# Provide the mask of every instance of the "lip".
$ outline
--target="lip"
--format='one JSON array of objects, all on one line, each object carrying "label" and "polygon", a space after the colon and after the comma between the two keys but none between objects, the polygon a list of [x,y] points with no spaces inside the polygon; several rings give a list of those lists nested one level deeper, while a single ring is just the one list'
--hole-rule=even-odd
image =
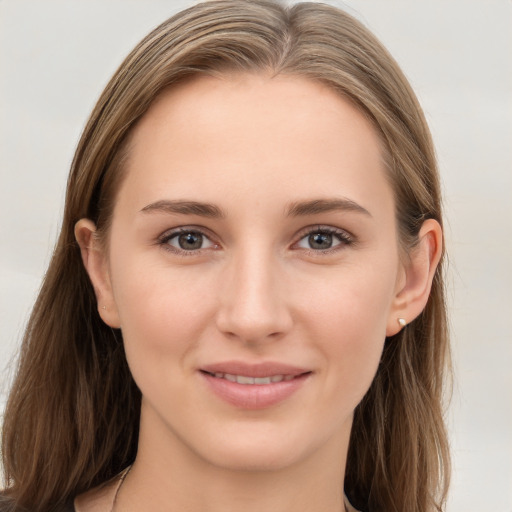
[{"label": "lip", "polygon": [[250,377],[257,377],[262,378],[274,375],[288,375],[297,376],[311,371],[311,370],[290,365],[277,362],[263,362],[252,364],[239,361],[227,361],[200,366],[200,370],[210,373],[221,373],[237,375],[244,375]]},{"label": "lip", "polygon": [[[264,409],[278,404],[289,398],[299,390],[312,374],[311,370],[276,362],[266,362],[253,364],[237,361],[224,362],[205,365],[199,368],[199,373],[213,393],[232,406],[243,409]],[[271,377],[277,375],[282,375],[290,379],[266,384],[242,384],[214,376],[220,374],[242,375],[247,377],[260,378]]]}]

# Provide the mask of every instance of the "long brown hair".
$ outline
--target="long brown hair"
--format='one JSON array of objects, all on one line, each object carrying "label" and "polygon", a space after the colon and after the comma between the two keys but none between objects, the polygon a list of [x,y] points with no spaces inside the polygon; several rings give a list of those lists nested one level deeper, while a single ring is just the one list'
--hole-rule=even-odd
[{"label": "long brown hair", "polygon": [[[123,62],[101,96],[85,128],[72,163],[61,234],[24,336],[17,376],[8,400],[3,431],[2,451],[7,493],[14,504],[43,512],[112,477],[135,460],[141,397],[127,366],[120,331],[109,328],[100,319],[92,286],[84,269],[74,234],[74,224],[84,216],[94,220],[99,230],[107,233],[116,193],[123,176],[123,160],[129,153],[129,134],[162,90],[196,74],[221,74],[227,71],[256,72],[302,76],[325,84],[353,102],[372,122],[382,139],[389,179],[394,191],[401,244],[406,250],[415,244],[422,222],[429,217],[442,223],[439,183],[432,141],[422,111],[408,83],[392,57],[366,28],[341,10],[320,3],[302,3],[286,7],[273,1],[220,0],[202,3],[177,14],[150,33]],[[346,469],[345,490],[355,507],[373,512],[428,512],[443,509],[449,480],[449,452],[443,418],[443,392],[449,356],[442,267],[438,267],[428,304],[421,315],[397,335],[387,340],[375,380],[355,413]]]}]

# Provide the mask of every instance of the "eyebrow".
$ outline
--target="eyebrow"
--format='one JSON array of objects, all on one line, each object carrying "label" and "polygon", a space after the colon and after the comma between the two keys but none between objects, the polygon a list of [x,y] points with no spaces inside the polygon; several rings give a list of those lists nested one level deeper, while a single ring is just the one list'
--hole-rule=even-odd
[{"label": "eyebrow", "polygon": [[193,215],[210,218],[222,218],[226,216],[221,209],[213,204],[184,200],[160,200],[146,206],[140,210],[144,213],[159,212],[174,214]]},{"label": "eyebrow", "polygon": [[369,211],[351,199],[345,198],[330,198],[328,199],[317,199],[300,202],[291,203],[287,210],[287,216],[297,217],[335,211],[355,212],[363,214],[367,216],[372,217]]},{"label": "eyebrow", "polygon": [[[294,202],[289,205],[286,211],[286,216],[296,217],[316,214],[334,211],[347,211],[359,213],[372,217],[369,211],[351,199],[345,198],[332,198],[330,199],[317,199],[299,202]],[[196,215],[209,218],[224,218],[225,214],[218,206],[208,203],[184,200],[160,200],[146,206],[140,210],[144,213],[159,212],[174,214],[191,215]]]}]

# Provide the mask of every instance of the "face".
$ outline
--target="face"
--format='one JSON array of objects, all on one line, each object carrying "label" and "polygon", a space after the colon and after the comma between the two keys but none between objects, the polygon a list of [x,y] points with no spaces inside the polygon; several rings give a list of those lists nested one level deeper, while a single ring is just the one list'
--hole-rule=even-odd
[{"label": "face", "polygon": [[163,93],[134,130],[126,178],[120,188],[114,212],[106,258],[107,301],[106,322],[122,329],[129,365],[143,396],[141,436],[157,437],[207,463],[225,467],[261,469],[281,467],[334,451],[347,442],[354,409],[367,391],[376,372],[386,335],[396,322],[396,298],[404,281],[399,256],[393,194],[385,175],[379,139],[369,122],[349,103],[323,85],[295,77],[247,75],[198,78]]}]

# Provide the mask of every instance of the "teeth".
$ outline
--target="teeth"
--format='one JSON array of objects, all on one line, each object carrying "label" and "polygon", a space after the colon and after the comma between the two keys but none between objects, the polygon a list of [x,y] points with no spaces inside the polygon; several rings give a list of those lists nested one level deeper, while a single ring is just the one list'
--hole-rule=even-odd
[{"label": "teeth", "polygon": [[251,377],[241,376],[237,376],[236,378],[236,382],[240,384],[253,384],[255,383],[255,379]]},{"label": "teeth", "polygon": [[255,384],[269,384],[273,381],[271,381],[271,377],[267,377],[263,378],[255,378],[254,381]]},{"label": "teeth", "polygon": [[288,381],[292,380],[296,376],[292,375],[275,375],[267,377],[252,377],[240,375],[227,374],[217,372],[213,374],[216,378],[223,378],[231,382],[235,382],[239,384],[248,385],[267,385],[272,383],[276,383],[284,381]]}]

